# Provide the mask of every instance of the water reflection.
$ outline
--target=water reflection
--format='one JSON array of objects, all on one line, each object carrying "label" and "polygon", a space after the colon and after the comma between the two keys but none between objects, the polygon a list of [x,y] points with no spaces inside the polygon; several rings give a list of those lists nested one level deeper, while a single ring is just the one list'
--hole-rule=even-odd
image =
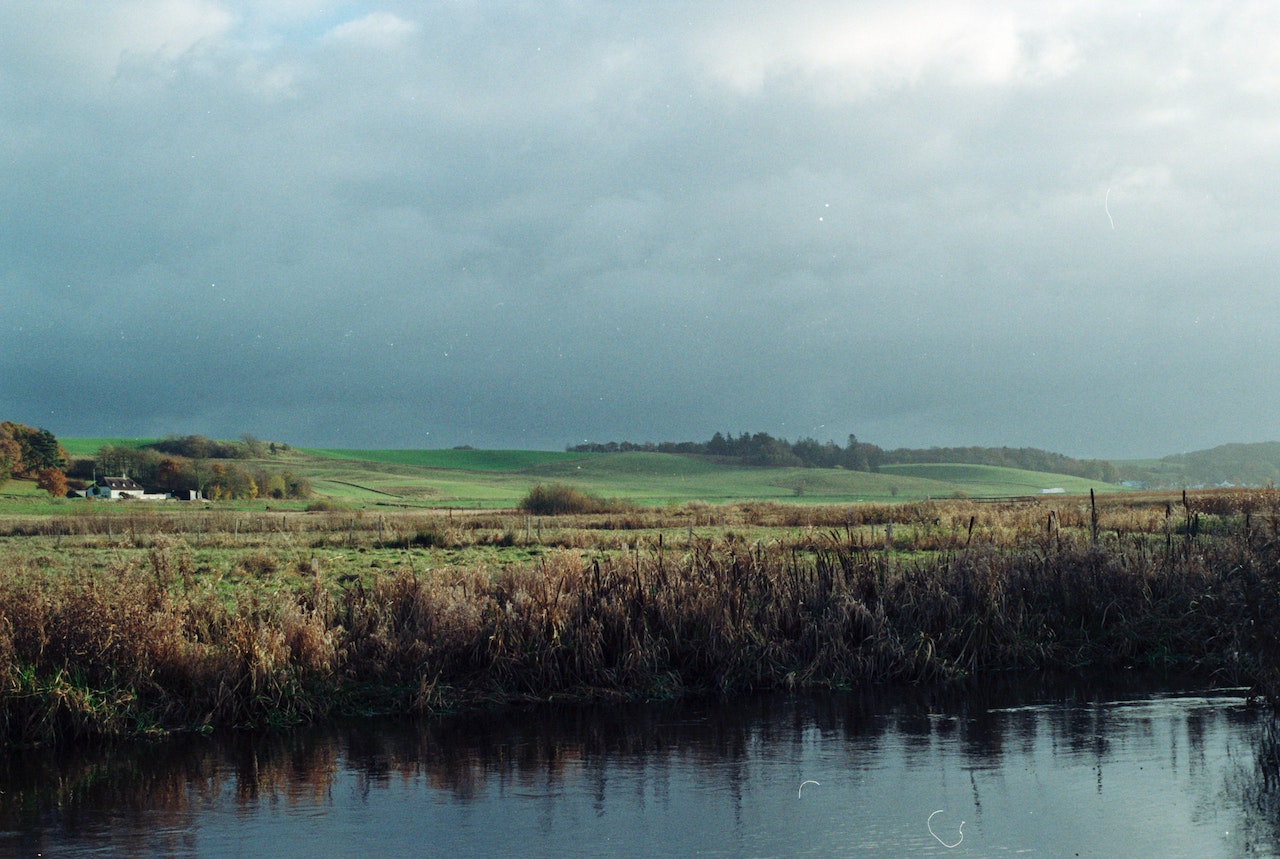
[{"label": "water reflection", "polygon": [[991,687],[949,695],[911,690],[609,708],[548,708],[425,722],[361,721],[290,733],[185,739],[164,744],[6,756],[0,774],[0,854],[239,855],[430,855],[990,855],[1007,851],[1043,855],[1278,856],[1280,847],[1280,728],[1232,694],[1167,695],[1139,686],[1100,691],[1096,683],[1032,687]]}]

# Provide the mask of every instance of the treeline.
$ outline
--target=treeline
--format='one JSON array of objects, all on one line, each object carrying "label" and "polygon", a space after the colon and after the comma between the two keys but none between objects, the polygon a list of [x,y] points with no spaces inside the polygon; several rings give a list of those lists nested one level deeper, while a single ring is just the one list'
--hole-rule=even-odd
[{"label": "treeline", "polygon": [[740,464],[768,467],[842,468],[861,471],[875,471],[881,463],[883,451],[877,446],[860,442],[852,434],[843,448],[830,441],[821,443],[811,438],[804,438],[794,443],[762,432],[735,435],[717,432],[708,442],[626,442],[586,443],[567,447],[568,452],[585,452],[606,453],[635,451],[714,456],[737,460]]},{"label": "treeline", "polygon": [[242,435],[240,441],[228,441],[212,440],[200,434],[181,436],[169,436],[143,446],[146,449],[193,459],[244,459],[259,458],[292,449],[288,444],[278,444],[274,442],[264,442],[248,434]]},{"label": "treeline", "polygon": [[262,442],[250,436],[242,436],[242,441],[215,441],[200,435],[168,437],[137,448],[120,445],[106,445],[91,459],[76,460],[68,474],[76,481],[90,481],[97,477],[127,475],[149,490],[163,492],[197,491],[209,500],[269,498],[306,498],[311,496],[312,488],[309,480],[290,471],[248,467],[237,461],[259,458],[288,449],[288,445]]},{"label": "treeline", "polygon": [[173,492],[195,490],[208,499],[305,498],[312,496],[310,481],[290,471],[243,467],[236,460],[258,459],[290,449],[288,445],[263,442],[247,434],[238,441],[214,441],[200,435],[170,436],[139,448],[106,444],[94,457],[72,459],[50,431],[7,421],[0,423],[0,487],[12,478],[32,479],[52,496],[61,497],[70,489],[85,489],[97,477],[127,475],[150,491]]},{"label": "treeline", "polygon": [[67,453],[50,431],[31,427],[20,423],[6,421],[0,423],[0,487],[11,478],[35,479],[44,488],[60,479],[69,459]]},{"label": "treeline", "polygon": [[1106,482],[1117,482],[1120,474],[1111,462],[1103,460],[1082,460],[1035,448],[1014,448],[966,447],[918,449],[902,448],[886,451],[876,445],[862,442],[851,434],[844,446],[805,437],[793,443],[764,433],[723,434],[718,432],[707,442],[626,442],[586,443],[567,447],[567,451],[605,453],[635,451],[724,457],[745,465],[768,467],[835,468],[860,471],[877,471],[884,464],[955,463],[998,466],[1075,476]]}]

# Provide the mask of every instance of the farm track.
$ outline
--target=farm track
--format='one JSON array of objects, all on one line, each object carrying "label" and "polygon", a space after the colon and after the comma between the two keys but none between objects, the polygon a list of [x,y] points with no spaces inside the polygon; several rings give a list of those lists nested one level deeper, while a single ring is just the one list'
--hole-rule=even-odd
[{"label": "farm track", "polygon": [[367,492],[398,499],[404,497],[399,495],[348,481],[339,480],[330,478],[328,482],[332,483],[347,486]]}]

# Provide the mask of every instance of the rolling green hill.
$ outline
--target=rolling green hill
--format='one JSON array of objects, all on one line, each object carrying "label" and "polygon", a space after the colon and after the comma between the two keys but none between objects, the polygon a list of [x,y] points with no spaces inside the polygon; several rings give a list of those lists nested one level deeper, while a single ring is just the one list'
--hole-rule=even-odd
[{"label": "rolling green hill", "polygon": [[949,484],[965,486],[969,495],[978,496],[1032,495],[1056,489],[1072,494],[1087,494],[1090,489],[1113,489],[1112,485],[1077,477],[1053,473],[1037,472],[1005,467],[961,464],[904,464],[882,466],[880,472],[929,479]]},{"label": "rolling green hill", "polygon": [[[535,484],[563,483],[597,495],[648,505],[700,501],[715,503],[749,500],[767,500],[812,503],[884,502],[953,497],[1007,497],[1033,495],[1054,488],[1070,493],[1087,493],[1089,489],[1117,491],[1120,487],[1059,475],[992,466],[949,464],[909,464],[885,466],[877,473],[834,469],[754,467],[728,463],[722,458],[651,452],[595,453],[505,450],[379,450],[291,448],[260,459],[237,461],[245,467],[288,470],[309,480],[317,494],[348,504],[471,507],[514,507]],[[62,444],[75,455],[89,456],[104,444],[139,446],[145,439],[65,439]]]},{"label": "rolling green hill", "polygon": [[338,449],[303,449],[306,453],[325,458],[466,471],[514,471],[549,463],[564,461],[579,461],[595,454],[523,450],[477,450],[467,449],[420,450],[404,449],[380,450]]},{"label": "rolling green hill", "polygon": [[308,478],[319,493],[347,502],[472,507],[513,506],[538,483],[563,483],[594,494],[646,504],[679,503],[696,500],[715,503],[745,500],[770,500],[817,503],[909,500],[958,496],[987,497],[1025,496],[1058,487],[1067,492],[1116,491],[1119,487],[1056,475],[989,466],[908,465],[888,467],[877,473],[824,469],[744,467],[703,457],[647,452],[572,454],[537,451],[490,451],[470,450],[414,451],[305,450],[291,452],[288,467]]},{"label": "rolling green hill", "polygon": [[60,438],[59,442],[71,457],[93,457],[103,446],[114,446],[132,448],[139,448],[158,440],[151,438]]}]

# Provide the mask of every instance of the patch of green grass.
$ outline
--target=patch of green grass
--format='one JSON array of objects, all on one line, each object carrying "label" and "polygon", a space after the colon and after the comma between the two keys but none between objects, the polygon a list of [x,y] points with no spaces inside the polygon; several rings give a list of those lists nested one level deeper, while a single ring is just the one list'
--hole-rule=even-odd
[{"label": "patch of green grass", "polygon": [[0,489],[0,496],[6,496],[26,498],[31,497],[48,497],[44,490],[39,489],[34,480],[16,479],[10,479]]},{"label": "patch of green grass", "polygon": [[551,463],[584,460],[597,454],[526,450],[476,450],[466,449],[420,450],[394,449],[386,450],[332,449],[303,449],[306,453],[325,458],[439,469],[469,471],[518,471]]},{"label": "patch of green grass", "polygon": [[[1038,494],[1041,489],[1059,487],[1071,494],[1112,487],[1063,476],[979,466],[893,466],[876,473],[823,469],[742,467],[706,458],[646,452],[583,455],[533,451],[523,458],[510,451],[350,451],[345,454],[358,458],[313,456],[294,467],[311,481],[317,492],[351,504],[380,505],[474,507],[514,507],[537,483],[560,483],[585,492],[642,505],[660,505],[695,500],[715,503],[739,500],[769,500],[808,503],[840,503],[862,501],[903,501],[956,496],[1010,496]],[[450,459],[467,467],[445,468]]]},{"label": "patch of green grass", "polygon": [[695,500],[718,502],[746,499],[812,501],[824,502],[936,497],[953,493],[955,487],[933,481],[835,469],[767,468],[730,465],[703,458],[657,453],[633,452],[601,455],[582,463],[562,463],[533,470],[537,475],[582,488],[605,496],[626,499],[646,505]]},{"label": "patch of green grass", "polygon": [[99,449],[105,446],[112,446],[136,449],[155,442],[156,438],[58,438],[65,450],[72,456],[79,457],[89,457],[95,455]]},{"label": "patch of green grass", "polygon": [[1059,488],[1070,494],[1087,494],[1090,489],[1115,491],[1119,488],[1099,481],[1065,475],[1028,471],[1005,467],[965,464],[928,463],[924,464],[900,464],[881,466],[881,474],[927,479],[959,487],[969,495],[982,497],[1037,494],[1046,489]]},{"label": "patch of green grass", "polygon": [[543,475],[571,476],[584,471],[591,475],[621,478],[638,476],[687,478],[691,476],[721,474],[729,470],[737,470],[738,466],[726,465],[702,457],[650,452],[624,452],[622,453],[596,454],[586,461],[552,461],[541,465],[538,470]]}]

